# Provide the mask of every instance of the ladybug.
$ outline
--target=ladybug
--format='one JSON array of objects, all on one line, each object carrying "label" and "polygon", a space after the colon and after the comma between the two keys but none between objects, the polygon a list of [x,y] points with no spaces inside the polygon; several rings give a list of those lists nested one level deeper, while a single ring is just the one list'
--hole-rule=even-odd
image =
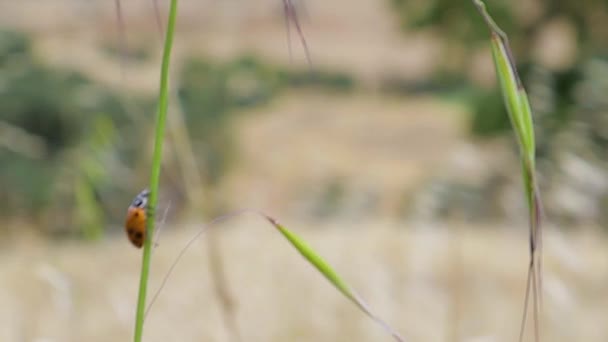
[{"label": "ladybug", "polygon": [[125,229],[128,238],[135,247],[140,248],[143,246],[146,237],[147,221],[147,204],[150,192],[147,188],[137,195],[131,203],[128,209],[125,225]]}]

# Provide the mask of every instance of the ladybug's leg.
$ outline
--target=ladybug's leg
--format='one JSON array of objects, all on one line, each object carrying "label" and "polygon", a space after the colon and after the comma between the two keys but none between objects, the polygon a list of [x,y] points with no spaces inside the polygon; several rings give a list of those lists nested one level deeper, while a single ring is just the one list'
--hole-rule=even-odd
[{"label": "ladybug's leg", "polygon": [[146,208],[146,213],[148,218],[150,218],[154,216],[155,210],[154,208],[149,205]]}]

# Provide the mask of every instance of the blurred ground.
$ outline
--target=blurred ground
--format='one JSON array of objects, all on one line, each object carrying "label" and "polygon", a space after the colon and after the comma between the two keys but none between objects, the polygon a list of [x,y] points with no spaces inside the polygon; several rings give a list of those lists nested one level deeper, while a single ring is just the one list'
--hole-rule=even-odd
[{"label": "blurred ground", "polygon": [[[379,315],[391,323],[411,341],[514,341],[517,337],[523,298],[527,257],[524,231],[508,227],[466,227],[367,221],[356,224],[326,224],[313,230],[288,220],[281,222],[301,234],[363,296]],[[0,340],[5,341],[126,341],[131,339],[141,254],[120,236],[98,244],[33,242],[29,240],[2,250],[0,282]],[[237,306],[238,324],[246,341],[389,341],[382,331],[342,297],[270,228],[255,217],[250,216],[217,226],[231,289]],[[606,309],[608,303],[603,293],[608,276],[606,240],[590,233],[566,234],[550,230],[546,233],[545,264],[545,317],[544,336],[547,341],[605,341],[608,336]],[[211,286],[204,242],[195,243],[175,270],[148,317],[145,341],[228,341]],[[179,250],[197,229],[194,225],[173,233],[166,227],[159,246],[154,253],[150,292],[154,292]]]},{"label": "blurred ground", "polygon": [[[255,207],[266,211],[303,236],[368,302],[372,308],[411,341],[514,341],[519,331],[528,253],[524,221],[509,223],[464,224],[462,217],[447,224],[409,216],[402,208],[432,176],[458,172],[463,178],[475,178],[488,168],[505,169],[511,155],[502,148],[477,144],[464,132],[465,108],[431,96],[387,96],[376,93],[380,77],[393,74],[406,79],[423,79],[431,73],[443,51],[433,33],[403,35],[387,14],[388,1],[355,2],[340,0],[299,2],[314,65],[348,71],[364,84],[356,93],[339,95],[317,91],[290,92],[262,108],[247,110],[234,122],[240,156],[218,191],[230,208]],[[126,341],[131,339],[141,253],[130,246],[122,234],[111,234],[99,244],[68,240],[46,240],[24,233],[0,251],[0,341]],[[248,217],[221,226],[221,250],[238,308],[237,320],[245,341],[382,341],[390,338],[337,293],[276,234],[256,218]],[[151,95],[157,91],[159,53],[143,64],[128,64],[123,80],[118,62],[100,52],[99,43],[119,37],[113,2],[64,0],[16,2],[0,1],[0,25],[33,33],[37,56],[55,65],[74,67],[109,85]],[[608,340],[606,236],[593,227],[562,231],[551,226],[545,236],[545,325],[543,334],[546,341],[604,341]],[[194,51],[221,59],[252,52],[279,65],[307,66],[297,36],[292,35],[293,61],[289,55],[280,1],[181,1],[175,64]],[[197,243],[182,260],[148,318],[145,341],[228,341],[211,285],[204,243]],[[160,42],[151,1],[122,1],[128,45],[144,44],[160,52]],[[177,253],[197,228],[186,222],[170,222],[154,255],[151,289],[155,290]],[[333,205],[332,220],[312,220]],[[518,192],[504,202],[521,203]],[[120,222],[112,222],[110,229],[120,231]],[[492,72],[487,63],[479,68]]]}]

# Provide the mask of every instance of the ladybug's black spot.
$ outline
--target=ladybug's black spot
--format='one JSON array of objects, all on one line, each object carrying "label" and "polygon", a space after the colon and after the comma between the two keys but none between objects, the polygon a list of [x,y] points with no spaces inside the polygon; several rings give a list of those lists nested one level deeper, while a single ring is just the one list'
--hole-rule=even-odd
[{"label": "ladybug's black spot", "polygon": [[136,232],[135,234],[135,238],[139,240],[143,238],[143,234],[140,232]]},{"label": "ladybug's black spot", "polygon": [[128,228],[127,232],[129,236],[133,235],[135,232],[136,231],[132,228]]}]

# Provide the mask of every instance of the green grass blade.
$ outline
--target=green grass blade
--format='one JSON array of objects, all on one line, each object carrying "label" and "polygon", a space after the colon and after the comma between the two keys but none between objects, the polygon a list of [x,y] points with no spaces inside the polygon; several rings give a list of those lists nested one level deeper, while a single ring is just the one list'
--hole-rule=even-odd
[{"label": "green grass blade", "polygon": [[150,194],[149,207],[151,212],[147,224],[147,232],[143,251],[136,319],[134,338],[134,342],[140,342],[143,334],[143,327],[146,305],[146,295],[151,255],[152,237],[154,236],[155,208],[157,207],[159,182],[162,159],[162,150],[165,132],[165,125],[168,106],[168,102],[169,94],[168,90],[169,68],[177,11],[177,0],[172,0],[170,8],[162,60],[158,108],[156,125],[154,151],[152,161],[150,183]]},{"label": "green grass blade", "polygon": [[530,164],[530,171],[534,172],[535,166],[535,139],[533,125],[532,115],[528,97],[524,89],[520,87],[519,91],[520,105],[520,110],[522,114],[521,120],[523,139],[527,142],[524,146],[524,150],[522,152],[527,160]]},{"label": "green grass blade", "polygon": [[385,322],[372,312],[367,304],[345,283],[327,262],[315,253],[313,249],[294,233],[287,229],[272,218],[266,216],[266,218],[291,244],[307,260],[337,289],[365,313],[369,317],[383,327],[397,341],[404,341],[402,337],[392,328]]},{"label": "green grass blade", "polygon": [[273,218],[267,218],[291,244],[318,270],[345,296],[352,301],[355,301],[355,297],[348,286],[324,260],[314,252],[310,246],[309,246],[294,233],[276,222]]},{"label": "green grass blade", "polygon": [[535,140],[532,115],[528,98],[516,68],[511,52],[506,34],[500,29],[490,16],[481,0],[472,0],[491,31],[491,40],[492,54],[498,79],[506,107],[519,145],[525,196],[529,211],[529,239],[530,257],[522,323],[520,334],[520,341],[523,341],[530,292],[532,293],[534,321],[534,333],[536,342],[540,340],[540,325],[539,320],[542,298],[542,260],[541,256],[542,242],[541,220],[542,204],[538,188],[535,167]]},{"label": "green grass blade", "polygon": [[522,149],[528,157],[533,157],[534,151],[534,134],[532,126],[531,112],[525,91],[515,68],[508,45],[507,37],[502,35],[502,30],[501,34],[492,31],[491,44],[493,57],[496,71],[507,110],[519,143]]}]

